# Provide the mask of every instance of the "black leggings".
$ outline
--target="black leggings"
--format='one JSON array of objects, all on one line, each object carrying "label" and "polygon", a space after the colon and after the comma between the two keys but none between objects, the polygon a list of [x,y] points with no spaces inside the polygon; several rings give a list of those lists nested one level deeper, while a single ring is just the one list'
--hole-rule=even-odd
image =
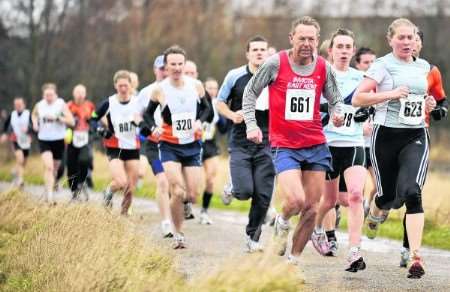
[{"label": "black leggings", "polygon": [[371,161],[375,172],[376,178],[377,195],[375,199],[375,203],[378,208],[385,210],[401,208],[405,204],[407,214],[412,214],[423,213],[422,200],[422,189],[425,182],[428,167],[429,145],[429,140],[427,130],[423,128],[416,129],[398,128],[392,128],[376,125],[372,135]]},{"label": "black leggings", "polygon": [[90,161],[90,156],[89,149],[88,145],[84,146],[80,148],[77,148],[70,144],[67,148],[67,155],[66,159],[67,165],[67,169],[68,173],[67,174],[69,186],[72,192],[76,191],[79,186],[85,182],[88,172]]}]

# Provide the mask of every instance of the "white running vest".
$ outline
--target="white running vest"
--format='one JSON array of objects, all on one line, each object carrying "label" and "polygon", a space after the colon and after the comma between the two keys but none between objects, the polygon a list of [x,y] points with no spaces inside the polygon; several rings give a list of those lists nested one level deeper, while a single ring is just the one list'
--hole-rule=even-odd
[{"label": "white running vest", "polygon": [[30,123],[30,114],[29,110],[25,109],[21,114],[20,117],[17,111],[13,111],[11,115],[11,119],[10,123],[14,134],[15,134],[17,143],[20,147],[22,149],[30,149],[31,143],[31,138],[29,134],[28,135],[28,130]]},{"label": "white running vest", "polygon": [[64,107],[66,102],[61,98],[57,98],[52,104],[48,104],[47,100],[41,100],[37,105],[37,111],[39,120],[39,124],[38,139],[44,141],[55,141],[64,139],[65,136],[66,126],[65,124],[58,121],[57,118],[63,115]]},{"label": "white running vest", "polygon": [[132,97],[128,103],[124,104],[120,103],[116,95],[112,95],[114,96],[109,97],[109,109],[110,117],[114,131],[114,134],[118,141],[118,148],[131,150],[139,148],[139,145],[137,135],[137,130],[136,126],[132,123],[135,115],[142,115],[144,108],[137,98]]},{"label": "white running vest", "polygon": [[183,76],[184,82],[184,86],[181,88],[176,88],[170,84],[170,80],[168,77],[160,83],[161,88],[164,96],[166,105],[162,106],[163,111],[164,106],[168,106],[171,113],[172,125],[172,135],[178,139],[178,144],[187,144],[195,141],[195,135],[194,124],[197,118],[197,107],[199,103],[199,95],[196,86],[197,80],[194,79],[187,76]]}]

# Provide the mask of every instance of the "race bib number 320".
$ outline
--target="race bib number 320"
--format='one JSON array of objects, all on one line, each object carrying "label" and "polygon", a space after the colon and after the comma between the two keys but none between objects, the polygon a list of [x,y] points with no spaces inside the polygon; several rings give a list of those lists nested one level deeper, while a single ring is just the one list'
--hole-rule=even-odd
[{"label": "race bib number 320", "polygon": [[286,93],[285,120],[304,121],[309,121],[313,120],[315,100],[315,91],[308,89],[288,89]]},{"label": "race bib number 320", "polygon": [[194,133],[194,125],[196,114],[197,113],[192,113],[189,112],[185,113],[180,113],[172,114],[172,128],[173,136],[174,136],[180,139],[185,139],[193,137]]},{"label": "race bib number 320", "polygon": [[423,95],[409,94],[407,98],[400,99],[399,121],[404,124],[409,125],[419,125],[423,123],[425,114],[425,100]]}]

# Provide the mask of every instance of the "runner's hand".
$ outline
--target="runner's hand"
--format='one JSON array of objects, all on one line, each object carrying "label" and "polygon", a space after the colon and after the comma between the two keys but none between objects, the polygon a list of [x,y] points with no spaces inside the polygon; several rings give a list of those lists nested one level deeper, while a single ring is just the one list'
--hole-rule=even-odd
[{"label": "runner's hand", "polygon": [[133,118],[133,121],[134,125],[138,126],[143,120],[142,116],[141,115],[136,113]]},{"label": "runner's hand", "polygon": [[342,112],[343,112],[342,104],[341,103],[337,103],[333,109],[331,117],[332,122],[335,127],[339,127],[343,125],[344,121],[344,116]]},{"label": "runner's hand", "polygon": [[426,113],[430,113],[434,108],[435,110],[436,105],[437,105],[436,101],[433,96],[427,96],[425,99],[425,109]]},{"label": "runner's hand", "polygon": [[371,135],[373,131],[373,122],[369,121],[368,121],[363,124],[363,135],[366,136],[366,137]]},{"label": "runner's hand", "polygon": [[239,124],[243,122],[244,120],[243,114],[242,110],[241,110],[234,112],[232,118],[233,123],[235,124]]},{"label": "runner's hand", "polygon": [[396,99],[405,98],[408,96],[409,92],[409,88],[405,86],[400,86],[390,92],[391,93],[390,96],[391,99]]},{"label": "runner's hand", "polygon": [[247,132],[247,139],[257,144],[258,144],[262,143],[263,135],[261,130],[259,129],[261,128],[257,128],[257,129]]},{"label": "runner's hand", "polygon": [[163,131],[162,128],[158,127],[155,127],[152,132],[152,134],[151,134],[154,138],[159,139],[159,138],[161,135]]}]

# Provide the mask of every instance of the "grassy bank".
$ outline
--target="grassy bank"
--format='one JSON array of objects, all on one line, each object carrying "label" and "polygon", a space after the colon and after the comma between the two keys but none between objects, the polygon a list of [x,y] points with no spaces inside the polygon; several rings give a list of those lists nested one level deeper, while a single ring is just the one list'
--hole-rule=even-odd
[{"label": "grassy bank", "polygon": [[[0,291],[297,291],[301,289],[302,281],[298,274],[292,271],[293,267],[266,255],[262,257],[243,257],[236,266],[236,261],[227,263],[217,271],[205,271],[201,276],[188,282],[183,276],[177,272],[173,257],[172,251],[163,249],[137,232],[138,226],[133,225],[129,220],[113,215],[101,208],[90,206],[60,206],[51,208],[32,202],[22,193],[12,191],[0,193]],[[246,281],[241,281],[244,274]]]}]

